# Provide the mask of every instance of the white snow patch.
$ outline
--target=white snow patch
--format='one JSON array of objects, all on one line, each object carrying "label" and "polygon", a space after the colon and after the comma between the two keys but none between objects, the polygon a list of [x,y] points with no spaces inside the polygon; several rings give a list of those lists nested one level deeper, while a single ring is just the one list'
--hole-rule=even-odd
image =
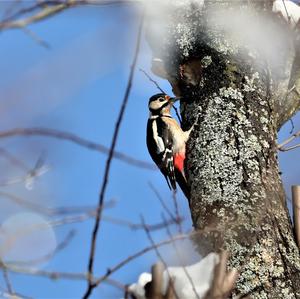
[{"label": "white snow patch", "polygon": [[294,28],[297,24],[300,18],[300,7],[295,3],[289,0],[275,0],[273,4],[273,6],[272,11],[276,13],[281,13],[285,20],[290,24],[291,28]]},{"label": "white snow patch", "polygon": [[[185,267],[168,267],[168,269],[163,272],[163,286],[162,293],[165,295],[169,281],[169,274],[172,279],[174,283],[174,287],[177,294],[179,298],[183,298],[196,299],[197,297],[193,288],[194,286],[198,296],[202,299],[209,289],[213,278],[213,272],[216,265],[219,261],[219,256],[215,253],[211,253],[197,263]],[[144,287],[152,278],[150,273],[142,273],[139,277],[138,282],[130,285],[129,290],[139,299],[146,299]],[[189,277],[187,276],[186,272],[188,273]],[[193,286],[190,280],[192,280]]]},{"label": "white snow patch", "polygon": [[152,280],[152,275],[149,273],[145,272],[141,274],[138,279],[138,282],[130,285],[129,287],[129,291],[136,296],[137,299],[146,299],[145,295],[145,291],[144,286],[149,282]]}]

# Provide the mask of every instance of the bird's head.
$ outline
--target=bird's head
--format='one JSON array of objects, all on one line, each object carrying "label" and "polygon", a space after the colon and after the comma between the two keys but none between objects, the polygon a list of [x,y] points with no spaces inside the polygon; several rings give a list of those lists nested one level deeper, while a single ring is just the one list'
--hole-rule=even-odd
[{"label": "bird's head", "polygon": [[156,115],[168,113],[170,113],[170,110],[174,102],[178,100],[178,98],[173,98],[163,93],[159,93],[159,94],[154,95],[149,99],[149,103],[148,106],[151,113],[151,114]]}]

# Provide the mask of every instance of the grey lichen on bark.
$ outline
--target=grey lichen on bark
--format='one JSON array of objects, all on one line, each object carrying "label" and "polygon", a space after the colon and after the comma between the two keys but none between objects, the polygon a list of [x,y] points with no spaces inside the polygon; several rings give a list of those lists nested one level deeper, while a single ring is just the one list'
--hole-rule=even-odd
[{"label": "grey lichen on bark", "polygon": [[[160,36],[149,29],[147,37],[154,55],[163,65],[163,77],[169,80],[175,93],[181,96],[181,112],[184,126],[190,127],[198,116],[198,122],[188,142],[185,169],[191,191],[191,214],[195,230],[208,231],[195,239],[199,251],[203,254],[225,248],[231,252],[229,266],[239,269],[241,273],[233,294],[247,294],[254,298],[300,298],[300,261],[299,250],[296,246],[286,204],[286,199],[279,171],[277,155],[277,132],[282,125],[286,121],[299,110],[300,74],[300,55],[297,46],[297,32],[290,33],[289,28],[276,16],[271,13],[271,1],[206,1],[202,5],[200,1],[173,1],[166,4],[169,17],[155,24],[161,26]],[[266,34],[278,33],[279,38],[272,37],[275,55],[271,56],[266,48],[258,43],[242,36],[236,38],[236,33],[243,32],[233,27],[243,22],[234,23],[238,11],[244,17],[255,22],[270,29]],[[245,35],[249,35],[249,29],[245,28]]]}]

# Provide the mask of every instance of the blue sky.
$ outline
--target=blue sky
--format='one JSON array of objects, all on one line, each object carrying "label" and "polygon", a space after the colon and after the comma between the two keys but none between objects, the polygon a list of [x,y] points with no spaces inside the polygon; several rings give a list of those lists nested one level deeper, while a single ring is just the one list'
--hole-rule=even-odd
[{"label": "blue sky", "polygon": [[[137,11],[129,7],[82,7],[66,11],[46,21],[28,27],[36,34],[50,45],[49,49],[40,46],[21,30],[9,30],[0,33],[0,64],[1,74],[0,87],[1,91],[0,104],[1,117],[0,130],[18,127],[35,127],[39,126],[68,131],[96,142],[109,146],[112,134],[126,85],[134,48],[137,29]],[[105,165],[105,155],[91,151],[68,142],[39,137],[24,138],[17,137],[0,140],[1,145],[32,167],[42,152],[46,152],[46,164],[51,166],[51,170],[36,181],[32,190],[27,190],[23,184],[2,187],[0,191],[6,191],[45,206],[73,206],[96,205]],[[149,182],[156,186],[168,206],[173,210],[173,204],[170,193],[161,174],[157,171],[145,170],[128,165],[121,161],[113,160],[106,200],[116,200],[115,206],[105,211],[104,215],[128,220],[136,223],[140,222],[140,215],[143,215],[148,223],[156,223],[161,221],[162,207],[149,188]],[[149,97],[158,91],[137,69],[131,94],[118,141],[117,150],[131,155],[138,159],[151,162],[145,143],[145,131],[148,114],[147,103]],[[95,275],[101,275],[109,267],[150,244],[143,231],[133,231],[125,227],[103,221],[98,239]],[[58,254],[42,268],[48,270],[73,272],[86,272],[93,220],[89,220],[78,224],[60,226],[55,228],[56,237],[59,243],[72,228],[76,228],[76,235],[67,248]],[[78,281],[58,280],[52,281],[46,278],[33,277],[12,274],[11,277],[15,290],[35,298],[81,298],[87,283]],[[150,267],[157,259],[154,253],[149,253],[123,268],[111,277],[124,283],[132,283],[142,271],[149,271]],[[285,185],[288,191],[291,184],[299,183],[300,171],[294,162],[299,160],[300,149],[279,155]],[[94,293],[93,298],[121,298],[122,292],[103,283]],[[16,213],[23,212],[21,208],[2,198],[0,213],[1,223]],[[144,39],[137,66],[150,72],[151,53]],[[12,167],[2,158],[0,179],[22,175],[21,171]],[[187,231],[191,226],[186,200],[180,192],[178,196],[180,211],[187,219],[184,225]],[[186,242],[181,244],[181,249],[187,252],[187,261],[192,262],[197,258],[190,245]],[[162,250],[165,258],[171,264],[175,263],[176,257],[167,248]],[[287,123],[278,136],[281,140],[288,136],[291,125]],[[167,237],[164,230],[152,234],[157,241]],[[171,92],[167,83],[156,78],[164,90]],[[299,117],[294,117],[295,131],[300,129]],[[0,2],[0,14],[8,3]],[[0,282],[3,287],[2,276]]]}]

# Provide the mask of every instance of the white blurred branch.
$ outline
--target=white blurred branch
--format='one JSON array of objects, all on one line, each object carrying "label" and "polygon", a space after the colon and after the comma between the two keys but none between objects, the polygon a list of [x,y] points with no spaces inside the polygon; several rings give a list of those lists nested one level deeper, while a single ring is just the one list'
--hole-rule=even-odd
[{"label": "white blurred branch", "polygon": [[[78,136],[72,133],[48,128],[17,128],[13,129],[0,132],[0,139],[5,138],[17,136],[40,136],[53,138],[61,140],[65,140],[76,144],[83,147],[88,148],[86,149],[97,151],[101,153],[108,154],[109,152],[109,148],[101,144],[96,143]],[[114,151],[113,156],[114,158],[122,161],[128,164],[145,169],[154,170],[158,169],[153,165],[155,164],[139,160],[135,158],[118,151]]]},{"label": "white blurred branch", "polygon": [[[98,0],[43,0],[45,1],[40,1],[33,5],[26,8],[23,8],[11,15],[6,18],[0,22],[0,30],[11,29],[23,28],[33,23],[41,21],[58,14],[63,11],[77,6],[86,5],[95,5],[100,6],[115,5],[134,4],[141,3],[141,1],[127,0],[123,1],[121,0],[117,1],[111,0],[104,1]],[[32,13],[29,17],[24,17],[22,16]]]},{"label": "white blurred branch", "polygon": [[283,142],[282,143],[278,145],[278,150],[283,151],[287,151],[300,147],[300,144],[296,144],[296,145],[286,147],[287,144],[291,143],[294,139],[299,137],[300,135],[300,131],[298,131]]}]

